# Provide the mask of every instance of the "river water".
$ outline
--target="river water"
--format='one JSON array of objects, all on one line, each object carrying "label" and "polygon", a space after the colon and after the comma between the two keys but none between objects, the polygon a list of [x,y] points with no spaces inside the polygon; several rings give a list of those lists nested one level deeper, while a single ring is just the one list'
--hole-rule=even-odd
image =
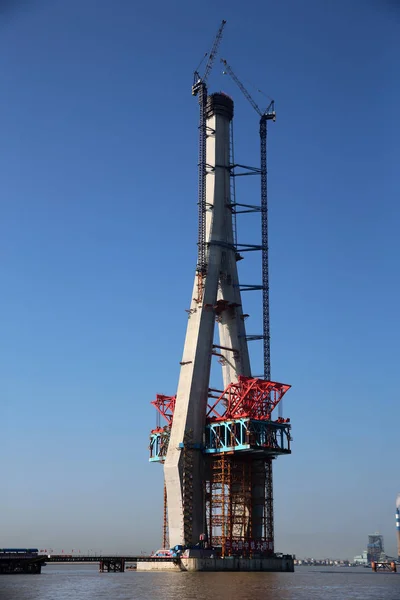
[{"label": "river water", "polygon": [[374,573],[369,569],[360,568],[298,567],[295,573],[140,573],[133,571],[122,573],[99,573],[97,565],[61,565],[49,564],[43,568],[41,575],[4,575],[0,577],[0,600],[400,600],[400,573]]}]

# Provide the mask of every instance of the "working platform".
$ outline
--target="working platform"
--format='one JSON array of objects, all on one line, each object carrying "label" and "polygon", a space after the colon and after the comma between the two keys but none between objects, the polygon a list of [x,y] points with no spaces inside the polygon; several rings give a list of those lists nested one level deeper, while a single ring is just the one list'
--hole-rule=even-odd
[{"label": "working platform", "polygon": [[[228,452],[250,453],[259,457],[263,456],[273,458],[283,454],[291,454],[291,429],[290,420],[279,417],[275,421],[272,417],[272,412],[290,387],[289,385],[240,376],[238,382],[230,385],[223,391],[209,390],[209,397],[204,443],[200,449],[204,454],[220,454]],[[176,397],[158,395],[156,401],[152,402],[159,414],[168,422],[163,428],[158,420],[156,429],[152,430],[150,437],[150,462],[164,462],[168,449],[175,406]],[[183,443],[179,446],[184,447]]]},{"label": "working platform", "polygon": [[[246,418],[207,423],[205,430],[205,445],[200,449],[206,454],[215,454],[227,452],[250,452],[254,454],[275,457],[279,455],[291,453],[290,444],[291,440],[290,425],[279,421],[262,421]],[[150,438],[150,462],[164,462],[170,438],[170,427],[166,426],[157,430],[152,430]]]}]

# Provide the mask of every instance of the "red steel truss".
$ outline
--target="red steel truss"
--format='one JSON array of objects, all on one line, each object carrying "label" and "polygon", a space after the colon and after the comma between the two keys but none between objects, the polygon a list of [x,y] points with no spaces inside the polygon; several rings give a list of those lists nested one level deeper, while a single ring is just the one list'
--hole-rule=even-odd
[{"label": "red steel truss", "polygon": [[[226,389],[217,396],[210,393],[210,398],[217,398],[214,403],[208,401],[207,422],[223,421],[230,419],[236,419],[245,417],[258,420],[270,420],[272,411],[279,403],[286,392],[290,389],[291,385],[249,377],[239,376],[238,382],[229,384]],[[176,396],[167,396],[158,394],[155,401],[151,402],[161,416],[166,420],[171,427],[176,400]],[[160,428],[159,415],[156,428]]]},{"label": "red steel truss", "polygon": [[272,411],[277,406],[284,395],[290,389],[290,385],[249,377],[239,376],[238,382],[229,384],[213,404],[208,405],[207,419],[210,421],[215,421],[241,418],[246,417],[259,420],[270,420]]},{"label": "red steel truss", "polygon": [[175,406],[176,396],[168,396],[157,394],[156,396],[156,400],[151,402],[151,405],[155,406],[159,414],[157,416],[157,428],[161,427],[160,426],[160,422],[159,415],[161,415],[167,422],[171,427],[173,418],[174,410]]}]

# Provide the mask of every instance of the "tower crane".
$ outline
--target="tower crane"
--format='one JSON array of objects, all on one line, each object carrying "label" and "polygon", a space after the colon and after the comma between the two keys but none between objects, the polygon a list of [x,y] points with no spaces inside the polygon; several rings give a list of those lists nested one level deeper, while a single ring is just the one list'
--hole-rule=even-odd
[{"label": "tower crane", "polygon": [[[267,120],[277,120],[273,99],[263,112],[258,105],[230,67],[225,59],[221,59],[226,73],[232,78],[243,94],[260,117],[260,167],[261,189],[261,201],[260,205],[262,241],[261,245],[262,257],[262,286],[263,342],[264,379],[271,382],[270,330],[269,293],[269,271],[268,248],[268,206],[267,183]],[[274,538],[273,493],[273,478],[272,459],[265,461],[265,473],[267,514],[265,523],[267,536],[270,540]],[[279,417],[282,414],[280,406]]]},{"label": "tower crane", "polygon": [[202,279],[205,275],[207,266],[206,263],[206,250],[205,246],[206,226],[206,221],[205,217],[206,209],[206,141],[207,134],[206,119],[206,108],[208,91],[207,88],[207,80],[211,72],[222,36],[226,21],[222,20],[212,46],[210,52],[205,55],[209,57],[202,77],[196,68],[194,72],[192,90],[192,95],[198,97],[200,111],[199,130],[199,160],[198,167],[199,171],[198,178],[198,260],[197,264],[198,282],[198,293],[200,299],[202,294]]},{"label": "tower crane", "polygon": [[263,112],[233,71],[225,59],[220,59],[224,66],[224,73],[228,73],[256,112],[260,117],[260,149],[261,203],[260,207],[261,211],[262,239],[262,290],[263,300],[262,304],[263,308],[263,349],[264,371],[264,379],[270,381],[271,377],[270,334],[269,293],[269,272],[268,249],[268,206],[267,183],[267,121],[270,120],[276,121],[276,115],[273,99]]}]

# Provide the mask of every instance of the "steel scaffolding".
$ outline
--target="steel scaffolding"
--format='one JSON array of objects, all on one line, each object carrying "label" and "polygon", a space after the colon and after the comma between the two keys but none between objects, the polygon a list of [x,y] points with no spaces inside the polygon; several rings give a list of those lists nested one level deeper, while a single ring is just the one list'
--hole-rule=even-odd
[{"label": "steel scaffolding", "polygon": [[269,528],[269,513],[268,496],[265,492],[265,487],[269,484],[268,471],[272,459],[258,459],[253,456],[241,457],[224,453],[211,459],[208,464],[208,477],[205,484],[206,488],[206,513],[208,536],[211,546],[220,550],[222,556],[252,556],[274,554],[273,537]]}]

